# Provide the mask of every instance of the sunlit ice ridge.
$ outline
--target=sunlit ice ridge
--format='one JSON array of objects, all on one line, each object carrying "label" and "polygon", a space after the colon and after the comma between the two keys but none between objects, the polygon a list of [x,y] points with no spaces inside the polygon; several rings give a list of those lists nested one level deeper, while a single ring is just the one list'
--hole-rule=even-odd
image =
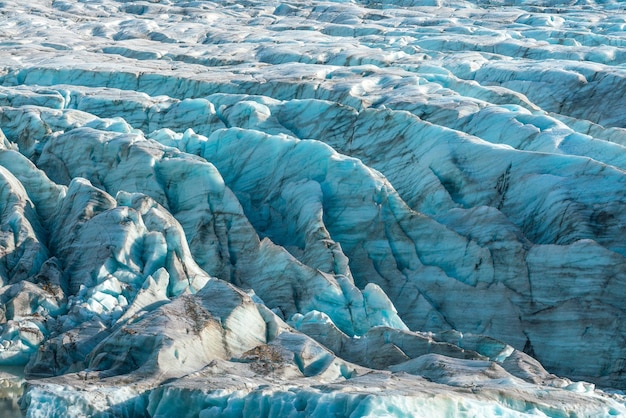
[{"label": "sunlit ice ridge", "polygon": [[261,1],[5,1],[0,4],[0,415],[38,417],[525,417],[626,416],[626,11],[621,1],[445,1],[441,0]]}]

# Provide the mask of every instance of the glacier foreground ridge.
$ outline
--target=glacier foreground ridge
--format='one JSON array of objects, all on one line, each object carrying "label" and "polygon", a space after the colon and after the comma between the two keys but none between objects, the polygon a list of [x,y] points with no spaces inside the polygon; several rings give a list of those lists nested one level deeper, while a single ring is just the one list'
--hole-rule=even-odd
[{"label": "glacier foreground ridge", "polygon": [[326,1],[33,1],[0,3],[0,384],[0,401],[19,406],[26,417],[401,416],[449,417],[626,416],[626,118],[626,13],[619,1],[348,0]]}]

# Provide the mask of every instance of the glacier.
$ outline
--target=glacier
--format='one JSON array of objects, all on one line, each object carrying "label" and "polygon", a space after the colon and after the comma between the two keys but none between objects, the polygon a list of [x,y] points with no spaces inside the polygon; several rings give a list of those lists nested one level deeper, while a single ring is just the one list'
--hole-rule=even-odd
[{"label": "glacier", "polygon": [[31,1],[3,0],[0,9],[0,415],[36,417],[211,417],[215,416],[488,417],[626,416],[626,98],[626,12],[621,1],[417,0]]}]

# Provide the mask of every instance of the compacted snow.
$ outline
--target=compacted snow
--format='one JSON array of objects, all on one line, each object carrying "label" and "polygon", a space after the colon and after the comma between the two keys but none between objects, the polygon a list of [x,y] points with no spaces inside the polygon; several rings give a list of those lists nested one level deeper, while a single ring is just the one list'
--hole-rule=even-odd
[{"label": "compacted snow", "polygon": [[626,416],[626,89],[626,11],[620,1],[445,1],[441,0],[263,1],[4,1],[0,3],[0,409],[15,410],[16,399],[28,417],[395,416]]}]

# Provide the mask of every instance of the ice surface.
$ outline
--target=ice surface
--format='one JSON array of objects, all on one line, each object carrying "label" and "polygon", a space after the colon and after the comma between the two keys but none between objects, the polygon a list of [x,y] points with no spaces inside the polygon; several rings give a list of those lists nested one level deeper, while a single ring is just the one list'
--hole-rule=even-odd
[{"label": "ice surface", "polygon": [[[620,1],[444,1],[440,0],[151,2],[106,0],[98,2],[21,2],[5,0],[0,8],[0,365],[24,369],[28,387],[20,403],[27,416],[511,416],[626,416],[624,289],[626,282],[626,132],[625,109],[626,15]],[[21,387],[22,379],[0,375],[2,387]],[[0,398],[12,405],[21,389]]]}]

